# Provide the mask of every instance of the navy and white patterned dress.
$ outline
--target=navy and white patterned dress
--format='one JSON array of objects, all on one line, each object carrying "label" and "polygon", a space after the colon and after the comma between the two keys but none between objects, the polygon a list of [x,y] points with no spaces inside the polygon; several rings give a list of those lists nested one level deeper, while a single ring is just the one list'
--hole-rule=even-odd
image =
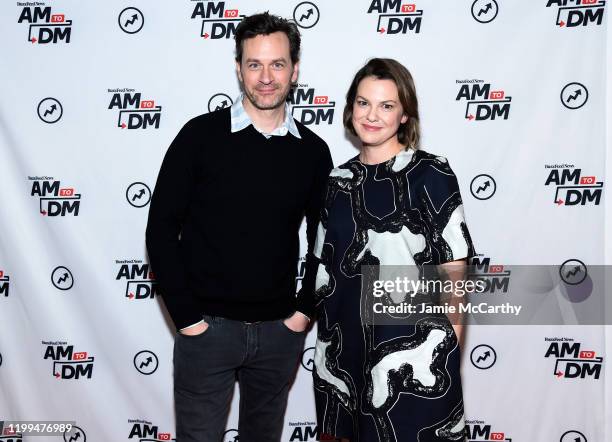
[{"label": "navy and white patterned dress", "polygon": [[407,149],[382,164],[365,165],[356,157],[331,171],[314,252],[320,260],[316,281],[316,299],[319,315],[315,359],[314,380],[318,422],[321,433],[347,438],[352,442],[403,442],[464,441],[463,400],[460,373],[460,349],[452,326],[445,315],[426,315],[411,325],[368,325],[366,309],[361,304],[361,265],[407,265],[438,264],[473,256],[474,249],[465,221],[457,179],[445,158],[420,150]]}]

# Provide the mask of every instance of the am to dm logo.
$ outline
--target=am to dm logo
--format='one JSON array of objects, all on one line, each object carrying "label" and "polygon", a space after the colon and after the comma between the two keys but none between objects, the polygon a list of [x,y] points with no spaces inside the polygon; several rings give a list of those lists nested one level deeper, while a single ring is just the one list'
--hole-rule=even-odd
[{"label": "am to dm logo", "polygon": [[547,0],[546,8],[557,7],[556,25],[562,28],[586,27],[592,24],[601,26],[603,19],[606,1],[604,0]]},{"label": "am to dm logo", "polygon": [[32,181],[31,196],[39,198],[39,211],[41,215],[51,217],[61,216],[62,217],[70,215],[75,216],[79,216],[81,198],[81,194],[77,193],[73,187],[61,187],[61,182],[51,177],[28,176],[28,180]]},{"label": "am to dm logo", "polygon": [[151,271],[148,263],[143,263],[142,260],[133,259],[131,260],[117,260],[114,262],[120,266],[116,276],[116,281],[126,281],[125,297],[131,300],[153,299],[156,291],[156,284],[153,272]]},{"label": "am to dm logo", "polygon": [[[44,2],[30,2],[24,3],[18,2],[17,6],[28,5],[33,5],[23,7],[18,19],[18,23],[29,23],[28,34],[28,40],[33,44],[56,44],[61,42],[70,43],[72,24],[72,20],[67,20],[64,13],[52,13],[51,6],[44,6]],[[39,6],[32,6],[35,4]]]},{"label": "am to dm logo", "polygon": [[558,378],[573,379],[581,379],[590,378],[598,380],[601,374],[603,362],[603,356],[598,356],[594,350],[582,350],[580,342],[575,342],[573,338],[568,338],[544,337],[545,342],[550,342],[544,356],[546,358],[551,358],[555,360],[553,375]]},{"label": "am to dm logo", "polygon": [[109,110],[119,109],[117,127],[124,129],[147,129],[148,127],[159,128],[162,110],[162,106],[156,106],[154,99],[143,100],[141,93],[129,88],[123,88],[119,89],[108,89],[108,92],[113,94],[108,107]]},{"label": "am to dm logo", "polygon": [[0,297],[5,296],[3,297],[8,297],[9,295],[10,283],[10,277],[2,270],[0,270]]},{"label": "am to dm logo", "polygon": [[493,441],[505,441],[510,442],[513,440],[503,431],[496,429],[494,431],[492,425],[483,420],[475,419],[465,420],[465,422],[467,441],[470,442]]},{"label": "am to dm logo", "polygon": [[599,206],[601,198],[604,182],[597,180],[596,176],[592,175],[582,175],[581,169],[577,168],[573,165],[566,164],[560,165],[555,164],[553,165],[545,165],[545,169],[551,169],[544,184],[546,186],[555,186],[555,191],[553,201],[554,204],[568,206],[585,205],[590,204]]},{"label": "am to dm logo", "polygon": [[306,84],[299,84],[294,89],[293,87],[286,101],[292,105],[292,115],[296,120],[305,125],[319,125],[325,122],[329,125],[333,124],[333,120],[335,109],[335,101],[331,101],[327,95],[315,95],[315,89],[310,87]]},{"label": "am to dm logo", "polygon": [[307,421],[291,422],[291,421],[287,424],[292,428],[289,440],[290,442],[297,441],[315,441],[319,440],[319,431],[317,426],[315,422]]},{"label": "am to dm logo", "polygon": [[471,259],[470,264],[473,270],[469,275],[470,279],[481,280],[484,284],[484,289],[477,292],[480,293],[486,293],[490,294],[497,293],[507,293],[509,288],[511,270],[505,269],[504,264],[491,264],[490,261],[492,259],[481,254]]},{"label": "am to dm logo", "polygon": [[491,83],[486,83],[482,80],[456,80],[456,84],[461,84],[455,100],[459,102],[463,100],[466,104],[465,119],[472,121],[477,121],[494,120],[497,118],[508,119],[509,115],[512,97],[506,95],[505,91],[501,89],[491,90]]},{"label": "am to dm logo", "polygon": [[206,39],[215,40],[224,38],[229,39],[234,37],[236,28],[245,16],[239,14],[238,9],[232,9],[226,8],[226,3],[223,1],[219,2],[213,1],[197,1],[194,5],[191,17],[192,20],[201,20],[200,37]]},{"label": "am to dm logo", "polygon": [[170,432],[160,432],[158,426],[148,421],[140,419],[128,419],[128,423],[132,425],[128,437],[129,440],[136,440],[144,442],[167,441],[175,441],[175,439]]},{"label": "am to dm logo", "polygon": [[82,378],[91,379],[94,365],[94,356],[89,356],[86,351],[74,352],[74,345],[67,345],[67,342],[57,341],[52,342],[42,341],[42,344],[46,346],[43,359],[45,360],[49,359],[53,362],[52,369],[53,376],[58,379],[73,379],[77,380]]},{"label": "am to dm logo", "polygon": [[416,34],[420,33],[423,15],[423,9],[417,9],[416,4],[412,3],[402,3],[402,0],[372,0],[367,12],[369,14],[377,14],[378,18],[377,22],[376,31],[380,34],[392,35],[412,33]]}]

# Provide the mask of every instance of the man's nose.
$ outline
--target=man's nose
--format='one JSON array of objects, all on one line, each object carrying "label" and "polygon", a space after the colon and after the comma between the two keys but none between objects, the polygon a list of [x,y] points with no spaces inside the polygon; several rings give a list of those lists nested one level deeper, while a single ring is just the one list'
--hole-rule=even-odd
[{"label": "man's nose", "polygon": [[269,67],[264,66],[261,71],[259,80],[261,83],[268,84],[272,82],[273,80],[273,74],[271,68]]}]

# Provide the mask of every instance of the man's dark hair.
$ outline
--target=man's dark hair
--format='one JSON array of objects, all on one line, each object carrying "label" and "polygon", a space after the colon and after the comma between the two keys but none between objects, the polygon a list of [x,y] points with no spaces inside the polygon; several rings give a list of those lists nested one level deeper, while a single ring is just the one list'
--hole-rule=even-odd
[{"label": "man's dark hair", "polygon": [[299,56],[301,39],[299,31],[295,23],[275,15],[272,15],[267,12],[252,15],[247,17],[240,22],[235,31],[236,55],[236,60],[239,64],[242,60],[243,48],[243,41],[250,38],[253,38],[259,35],[268,35],[277,32],[283,32],[287,35],[290,46],[290,55],[293,65],[299,61]]}]

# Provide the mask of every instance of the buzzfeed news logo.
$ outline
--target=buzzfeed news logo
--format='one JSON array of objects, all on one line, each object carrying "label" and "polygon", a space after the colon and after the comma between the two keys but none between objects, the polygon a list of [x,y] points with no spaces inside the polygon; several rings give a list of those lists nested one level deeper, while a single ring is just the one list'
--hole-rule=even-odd
[{"label": "buzzfeed news logo", "polygon": [[595,351],[591,350],[582,350],[580,342],[574,342],[574,338],[552,338],[544,337],[545,342],[550,342],[545,354],[545,358],[553,358],[555,362],[553,373],[557,378],[575,379],[578,378],[584,379],[588,377],[598,380],[601,374],[603,362],[603,356],[597,356]]},{"label": "buzzfeed news logo", "polygon": [[466,420],[465,422],[466,434],[468,442],[495,441],[513,441],[505,432],[497,430],[494,431],[491,424],[486,423],[486,421],[476,419]]},{"label": "buzzfeed news logo", "polygon": [[323,123],[332,124],[335,110],[335,101],[331,101],[327,95],[315,95],[315,88],[311,88],[306,84],[299,84],[294,89],[293,87],[286,101],[292,105],[292,115],[296,120],[305,125],[319,125]]},{"label": "buzzfeed news logo", "polygon": [[546,8],[557,7],[556,25],[562,28],[585,27],[591,24],[597,25],[601,25],[603,19],[606,1],[604,0],[547,0]]},{"label": "buzzfeed news logo", "polygon": [[219,2],[211,1],[198,1],[194,6],[191,16],[191,20],[201,20],[200,36],[205,39],[215,40],[224,38],[229,39],[234,37],[236,28],[245,16],[239,14],[238,9],[227,9],[224,1]]},{"label": "buzzfeed news logo", "polygon": [[490,294],[499,293],[507,293],[508,291],[510,280],[511,270],[505,268],[503,264],[490,264],[491,258],[480,255],[471,259],[470,266],[474,269],[470,276],[477,280],[483,281],[483,289],[478,291],[477,293],[486,293]]},{"label": "buzzfeed news logo", "polygon": [[147,129],[148,127],[159,128],[162,108],[161,106],[156,106],[154,100],[150,99],[143,100],[141,93],[129,88],[124,88],[120,89],[108,89],[108,92],[113,94],[108,107],[109,110],[119,109],[117,127],[124,129]]},{"label": "buzzfeed news logo", "polygon": [[74,345],[67,345],[67,342],[62,342],[56,341],[52,342],[42,341],[46,348],[44,355],[44,360],[50,359],[53,363],[52,370],[53,376],[59,379],[78,379],[82,378],[91,379],[94,365],[94,356],[88,356],[87,351],[74,352]]},{"label": "buzzfeed news logo", "polygon": [[472,121],[478,121],[493,120],[500,118],[507,120],[509,116],[512,97],[506,95],[506,91],[499,89],[495,90],[491,90],[491,83],[486,83],[482,80],[456,80],[456,83],[461,85],[455,100],[459,102],[464,100],[466,104],[465,119]]},{"label": "buzzfeed news logo", "polygon": [[563,164],[565,165],[545,165],[545,169],[552,169],[549,173],[544,186],[555,185],[555,192],[553,202],[559,206],[563,205],[567,206],[584,205],[591,203],[596,206],[600,204],[604,181],[597,181],[596,176],[583,176],[581,170],[571,165]]},{"label": "buzzfeed news logo", "polygon": [[81,194],[76,193],[74,187],[61,187],[61,182],[51,177],[33,177],[29,176],[28,179],[32,181],[31,196],[39,197],[39,212],[44,216],[53,217],[60,216],[64,217],[69,215],[78,216],[79,214]]},{"label": "buzzfeed news logo", "polygon": [[116,281],[126,281],[125,297],[131,300],[153,299],[156,291],[156,284],[153,272],[151,271],[148,263],[145,263],[141,260],[132,259],[134,260],[117,260],[114,262],[120,266],[116,276]]},{"label": "buzzfeed news logo", "polygon": [[7,297],[9,296],[10,282],[10,277],[6,274],[5,274],[3,270],[0,270],[0,297],[2,296]]},{"label": "buzzfeed news logo", "polygon": [[385,34],[389,35],[413,33],[418,34],[420,31],[423,15],[423,9],[417,9],[415,4],[402,3],[402,0],[372,0],[367,12],[369,14],[376,13],[378,16],[376,31],[380,34]]},{"label": "buzzfeed news logo", "polygon": [[288,442],[301,441],[319,441],[319,432],[316,422],[306,421],[293,422],[289,421],[288,425],[292,428],[290,437]]},{"label": "buzzfeed news logo", "polygon": [[51,7],[39,7],[44,6],[44,2],[29,2],[27,3],[17,2],[17,6],[21,6],[25,4],[38,5],[34,7],[30,6],[23,7],[18,19],[18,23],[29,23],[28,40],[33,44],[47,44],[49,43],[56,44],[60,42],[70,43],[72,24],[72,20],[67,20],[64,13],[52,13]]},{"label": "buzzfeed news logo", "polygon": [[158,426],[146,420],[138,419],[128,419],[128,423],[132,425],[128,438],[131,440],[136,440],[144,442],[165,441],[175,441],[175,439],[170,432],[160,432]]}]

